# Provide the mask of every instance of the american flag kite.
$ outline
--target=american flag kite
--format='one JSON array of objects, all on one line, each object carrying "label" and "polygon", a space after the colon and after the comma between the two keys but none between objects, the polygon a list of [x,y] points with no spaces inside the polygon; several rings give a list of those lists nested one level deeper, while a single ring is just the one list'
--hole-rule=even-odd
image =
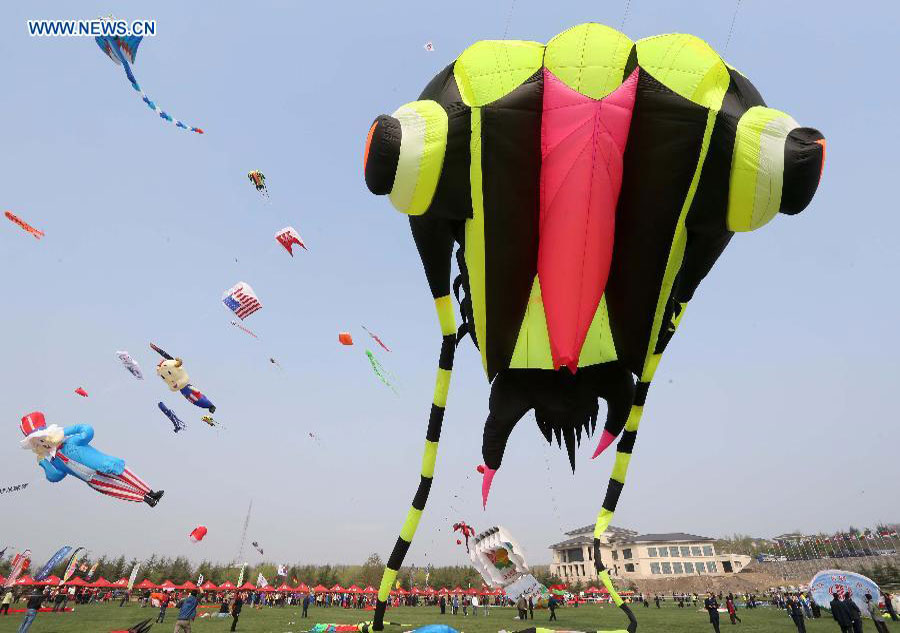
[{"label": "american flag kite", "polygon": [[250,285],[245,282],[239,282],[223,294],[223,302],[239,319],[243,320],[250,315],[259,310],[262,306]]}]

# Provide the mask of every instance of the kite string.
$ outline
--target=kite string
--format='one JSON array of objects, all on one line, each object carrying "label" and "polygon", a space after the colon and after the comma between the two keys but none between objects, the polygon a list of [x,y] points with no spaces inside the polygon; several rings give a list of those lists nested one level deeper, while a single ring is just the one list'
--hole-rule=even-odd
[{"label": "kite string", "polygon": [[738,13],[742,0],[737,0],[733,14],[731,23],[728,35],[723,50],[723,56],[727,53],[728,47],[733,34],[734,29],[736,20]]},{"label": "kite string", "polygon": [[507,40],[508,31],[511,21],[512,16],[514,11],[516,0],[511,0],[510,7],[507,18],[503,36],[503,40]]}]

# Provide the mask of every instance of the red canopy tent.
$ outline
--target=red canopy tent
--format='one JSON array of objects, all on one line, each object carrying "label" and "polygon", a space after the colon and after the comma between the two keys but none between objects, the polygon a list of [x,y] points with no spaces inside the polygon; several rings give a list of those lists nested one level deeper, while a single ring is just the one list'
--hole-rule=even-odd
[{"label": "red canopy tent", "polygon": [[304,583],[300,583],[295,589],[295,591],[306,593],[309,592],[309,587]]},{"label": "red canopy tent", "polygon": [[218,590],[221,591],[225,591],[237,589],[235,585],[229,581],[225,581],[225,582],[220,585],[219,584]]},{"label": "red canopy tent", "polygon": [[403,595],[409,595],[410,592],[401,587],[397,591],[398,594]]},{"label": "red canopy tent", "polygon": [[193,590],[197,589],[197,585],[190,581],[187,581],[181,585],[180,585],[176,588],[180,589],[189,590]]},{"label": "red canopy tent", "polygon": [[128,583],[128,579],[124,578],[122,578],[112,583],[112,587],[119,588],[127,588]]},{"label": "red canopy tent", "polygon": [[113,584],[101,576],[95,581],[87,585],[88,587],[93,588],[112,588]]},{"label": "red canopy tent", "polygon": [[239,590],[245,591],[248,590],[252,591],[256,590],[256,586],[251,583],[247,580],[240,588],[239,586]]},{"label": "red canopy tent", "polygon": [[422,595],[424,592],[417,587],[413,587],[413,588],[410,592],[411,594],[416,595]]},{"label": "red canopy tent", "polygon": [[170,580],[165,580],[164,582],[159,585],[158,586],[159,589],[168,590],[173,590],[179,588]]},{"label": "red canopy tent", "polygon": [[275,588],[270,585],[265,585],[264,587],[260,588],[259,589],[260,592],[269,593],[274,592],[277,590]]},{"label": "red canopy tent", "polygon": [[362,593],[367,594],[377,594],[377,590],[373,587],[369,585],[364,589],[363,588]]},{"label": "red canopy tent", "polygon": [[15,586],[30,586],[35,584],[35,583],[30,575],[24,575],[15,581]]},{"label": "red canopy tent", "polygon": [[347,588],[347,592],[355,594],[361,593],[362,590],[356,585],[354,584]]},{"label": "red canopy tent", "polygon": [[202,584],[199,588],[204,591],[216,591],[220,588],[212,582],[208,580]]},{"label": "red canopy tent", "polygon": [[140,583],[135,585],[135,589],[154,589],[158,587],[153,582],[148,579],[144,579]]},{"label": "red canopy tent", "polygon": [[586,594],[594,594],[605,593],[605,591],[601,591],[601,590],[594,586],[590,587],[583,592]]},{"label": "red canopy tent", "polygon": [[442,587],[436,592],[440,595],[446,595],[449,593],[449,589],[446,587]]},{"label": "red canopy tent", "polygon": [[470,587],[465,593],[468,595],[480,595],[482,594],[481,590],[478,589],[474,587]]},{"label": "red canopy tent", "polygon": [[294,590],[293,588],[289,586],[284,582],[276,588],[277,591],[284,592],[293,592]]},{"label": "red canopy tent", "polygon": [[318,593],[327,592],[328,590],[327,588],[320,584],[316,585],[313,589],[314,592]]},{"label": "red canopy tent", "polygon": [[36,585],[47,586],[57,586],[60,582],[60,578],[54,575],[51,575],[41,581],[35,582]]},{"label": "red canopy tent", "polygon": [[341,593],[346,592],[346,590],[338,584],[336,584],[328,590],[329,592],[336,593]]},{"label": "red canopy tent", "polygon": [[67,586],[84,587],[90,586],[87,582],[80,577],[74,577],[65,583]]},{"label": "red canopy tent", "polygon": [[463,593],[464,590],[458,585],[453,589],[450,591],[453,593]]}]

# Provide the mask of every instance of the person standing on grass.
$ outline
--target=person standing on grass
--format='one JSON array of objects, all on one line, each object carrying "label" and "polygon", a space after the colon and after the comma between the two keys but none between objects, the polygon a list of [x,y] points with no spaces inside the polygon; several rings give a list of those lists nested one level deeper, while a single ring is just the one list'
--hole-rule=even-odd
[{"label": "person standing on grass", "polygon": [[233,620],[230,631],[236,631],[236,628],[243,604],[241,594],[237,594],[231,608],[231,613]]},{"label": "person standing on grass", "polygon": [[310,597],[308,594],[304,594],[302,605],[302,617],[304,618],[308,617],[308,609],[310,602]]},{"label": "person standing on grass", "polygon": [[831,612],[834,620],[838,623],[842,633],[853,633],[853,622],[851,612],[845,601],[840,594],[836,592],[833,595],[833,599],[830,603]]},{"label": "person standing on grass", "polygon": [[734,602],[734,598],[733,594],[729,593],[726,599],[726,608],[730,617],[730,621],[733,626],[736,622],[740,623],[741,619],[736,615],[736,607]]},{"label": "person standing on grass", "polygon": [[446,611],[446,601],[445,596],[441,595],[439,600],[439,604],[440,610],[441,615],[444,615]]},{"label": "person standing on grass", "polygon": [[195,619],[198,603],[197,594],[197,590],[192,590],[188,596],[182,600],[179,606],[179,611],[178,618],[175,625],[174,633],[191,633],[191,622]]},{"label": "person standing on grass", "polygon": [[6,593],[3,598],[2,602],[0,602],[0,612],[4,615],[9,615],[9,609],[13,599],[13,594],[12,589],[8,589]]},{"label": "person standing on grass", "polygon": [[26,608],[26,614],[18,630],[18,633],[27,633],[36,617],[44,599],[44,595],[40,589],[35,588],[31,594],[28,597]]},{"label": "person standing on grass", "polygon": [[548,607],[550,612],[550,616],[549,620],[553,621],[557,620],[556,613],[557,600],[555,596],[551,596],[548,602]]},{"label": "person standing on grass", "polygon": [[798,597],[796,596],[789,601],[789,614],[795,625],[797,627],[798,633],[806,633],[804,614],[802,606]]},{"label": "person standing on grass", "polygon": [[850,612],[852,623],[852,629],[853,633],[863,633],[862,615],[860,609],[852,599],[852,593],[848,590],[845,596],[845,602]]},{"label": "person standing on grass", "polygon": [[865,596],[867,609],[878,633],[889,633],[885,620],[879,608],[876,600],[874,600],[871,594],[867,593]]},{"label": "person standing on grass", "polygon": [[719,628],[720,621],[718,609],[719,605],[714,594],[710,592],[704,602],[704,608],[708,611],[710,622],[712,625],[715,633],[720,633],[720,626]]},{"label": "person standing on grass", "polygon": [[893,596],[886,592],[882,592],[882,596],[885,602],[885,606],[888,613],[892,621],[898,621],[898,616],[893,606],[893,601],[892,603]]},{"label": "person standing on grass", "polygon": [[478,605],[479,607],[477,596],[472,595],[471,603],[473,616],[473,617],[477,617]]},{"label": "person standing on grass", "polygon": [[528,606],[529,616],[532,621],[534,618],[534,606],[533,599],[530,595],[528,598]]},{"label": "person standing on grass", "polygon": [[160,610],[158,615],[156,619],[156,623],[163,623],[164,621],[169,602],[169,597],[168,593],[164,593],[163,597],[159,600]]}]

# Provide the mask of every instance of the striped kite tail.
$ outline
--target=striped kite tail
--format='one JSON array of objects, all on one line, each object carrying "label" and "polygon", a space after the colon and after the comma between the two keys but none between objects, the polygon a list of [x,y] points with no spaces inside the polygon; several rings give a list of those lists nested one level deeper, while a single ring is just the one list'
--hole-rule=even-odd
[{"label": "striped kite tail", "polygon": [[205,134],[201,128],[190,126],[174,118],[155,104],[142,90],[132,71],[128,62],[123,55],[119,54],[119,58],[125,70],[127,77],[135,91],[141,95],[142,99],[146,105],[163,119],[172,123],[177,127],[191,131],[200,134]]},{"label": "striped kite tail", "polygon": [[372,630],[381,631],[384,627],[384,615],[391,589],[410,546],[426,504],[433,480],[435,464],[450,382],[456,346],[456,327],[452,304],[449,294],[434,299],[442,334],[442,341],[437,373],[435,390],[426,435],[420,481],[404,524],[387,563],[378,592]]}]

